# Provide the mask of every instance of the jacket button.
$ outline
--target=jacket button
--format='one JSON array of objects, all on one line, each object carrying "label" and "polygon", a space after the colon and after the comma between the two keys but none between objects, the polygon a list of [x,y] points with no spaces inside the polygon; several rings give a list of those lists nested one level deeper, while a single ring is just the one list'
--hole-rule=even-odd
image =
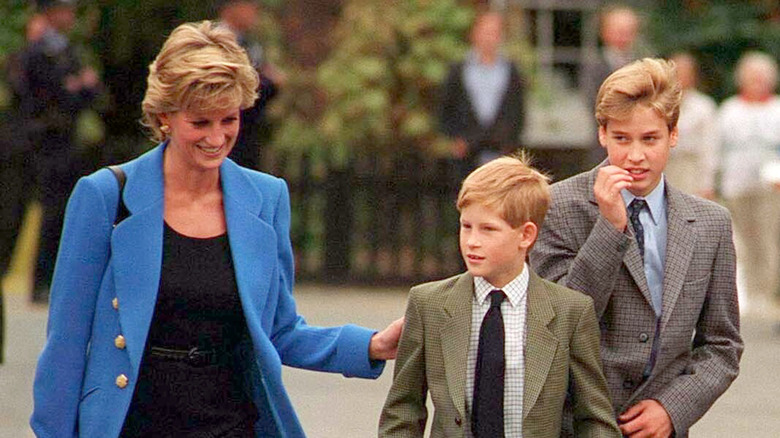
[{"label": "jacket button", "polygon": [[115,343],[116,348],[120,349],[124,349],[126,346],[126,341],[124,336],[120,335],[118,335],[115,339],[114,343]]},{"label": "jacket button", "polygon": [[629,380],[625,380],[622,385],[624,389],[632,389],[634,385],[633,381]]},{"label": "jacket button", "polygon": [[649,340],[649,336],[648,334],[644,332],[639,335],[639,341],[643,343],[647,342]]},{"label": "jacket button", "polygon": [[115,383],[117,384],[115,385],[121,389],[123,389],[127,386],[129,381],[126,375],[122,374],[120,374],[116,379]]},{"label": "jacket button", "polygon": [[454,421],[457,426],[461,426],[462,425],[462,421],[461,417],[457,416],[456,416]]},{"label": "jacket button", "polygon": [[112,299],[112,307],[117,310],[118,310],[119,306],[118,297],[117,299],[116,297]]}]

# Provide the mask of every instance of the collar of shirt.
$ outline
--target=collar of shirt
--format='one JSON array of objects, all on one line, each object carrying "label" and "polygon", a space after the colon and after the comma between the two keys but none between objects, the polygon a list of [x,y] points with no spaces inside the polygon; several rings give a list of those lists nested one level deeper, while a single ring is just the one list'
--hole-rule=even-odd
[{"label": "collar of shirt", "polygon": [[486,69],[496,68],[503,67],[508,64],[507,59],[500,53],[497,54],[494,64],[486,64],[481,62],[479,56],[474,50],[470,50],[468,53],[465,61],[468,66],[475,67],[480,67]]},{"label": "collar of shirt", "polygon": [[55,29],[51,27],[47,28],[42,37],[41,40],[47,49],[54,53],[58,53],[66,49],[68,45],[68,40],[66,36]]},{"label": "collar of shirt", "polygon": [[522,272],[505,286],[501,288],[498,288],[489,283],[484,277],[474,277],[474,291],[477,302],[481,305],[486,301],[491,291],[499,289],[503,291],[512,307],[516,307],[522,304],[522,301],[527,292],[529,280],[529,269],[527,264],[524,265]]},{"label": "collar of shirt", "polygon": [[624,51],[618,50],[612,47],[606,46],[603,50],[604,57],[607,62],[614,71],[628,64],[636,58],[636,56],[633,52],[633,50],[628,50]]},{"label": "collar of shirt", "polygon": [[[665,210],[665,199],[664,195],[665,191],[665,179],[663,175],[658,185],[648,195],[643,198],[647,203],[651,219],[654,225],[658,225],[661,216]],[[626,189],[621,190],[621,195],[627,208],[634,199],[639,198]]]}]

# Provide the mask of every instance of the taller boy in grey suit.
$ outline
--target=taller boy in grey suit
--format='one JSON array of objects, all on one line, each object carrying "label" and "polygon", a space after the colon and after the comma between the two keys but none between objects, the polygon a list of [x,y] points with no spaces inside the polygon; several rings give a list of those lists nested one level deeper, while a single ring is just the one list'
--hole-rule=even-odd
[{"label": "taller boy in grey suit", "polygon": [[677,142],[677,124],[681,94],[672,62],[643,58],[609,75],[599,90],[596,107],[600,144],[607,149],[608,159],[593,170],[552,185],[552,205],[529,260],[539,275],[592,296],[600,322],[602,361],[621,431],[628,436],[687,436],[688,430],[710,407],[737,376],[743,344],[739,331],[739,316],[735,278],[735,257],[729,212],[714,203],[680,192],[664,182],[663,171],[671,149]]}]

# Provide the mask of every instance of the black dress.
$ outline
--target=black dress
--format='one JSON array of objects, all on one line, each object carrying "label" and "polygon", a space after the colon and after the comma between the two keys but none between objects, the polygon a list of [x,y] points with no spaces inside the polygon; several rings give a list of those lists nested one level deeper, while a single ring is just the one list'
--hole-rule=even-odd
[{"label": "black dress", "polygon": [[[193,238],[179,234],[165,224],[162,267],[159,292],[136,387],[121,437],[254,437],[253,425],[258,415],[246,388],[239,360],[248,360],[246,355],[235,354],[240,344],[249,344],[247,327],[238,292],[227,234],[211,238]],[[196,348],[194,355],[186,354]]]}]

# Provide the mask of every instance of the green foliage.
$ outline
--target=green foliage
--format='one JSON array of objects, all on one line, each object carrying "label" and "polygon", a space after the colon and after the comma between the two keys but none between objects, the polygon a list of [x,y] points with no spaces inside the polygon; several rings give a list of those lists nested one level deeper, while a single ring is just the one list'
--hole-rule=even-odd
[{"label": "green foliage", "polygon": [[0,111],[7,110],[10,105],[10,99],[11,93],[8,86],[5,82],[5,63],[8,56],[21,48],[24,43],[24,27],[29,13],[28,2],[23,0],[10,0],[0,3],[0,17],[3,17],[3,24],[0,28],[0,73]]},{"label": "green foliage", "polygon": [[[316,88],[304,100],[324,101],[324,110],[318,114],[306,114],[306,109],[289,105],[282,113],[280,132],[275,143],[285,147],[302,148],[329,148],[330,162],[337,165],[344,164],[357,153],[388,154],[413,148],[434,149],[444,140],[439,138],[434,112],[439,85],[446,76],[449,64],[462,56],[467,48],[465,33],[473,18],[473,11],[460,5],[456,0],[441,0],[388,2],[380,0],[352,0],[345,2],[341,19],[333,34],[333,49],[308,84]],[[298,130],[305,127],[316,129],[316,137]]]},{"label": "green foliage", "polygon": [[741,54],[747,50],[762,50],[776,57],[780,57],[780,23],[769,18],[779,12],[778,7],[774,2],[756,0],[738,2],[730,0],[715,0],[707,2],[683,1],[658,2],[658,6],[651,11],[648,31],[654,45],[664,55],[683,50],[692,52],[700,60],[702,73],[702,89],[720,100],[734,93],[733,76],[733,68]]},{"label": "green foliage", "polygon": [[29,12],[28,2],[23,0],[7,0],[4,2],[0,3],[0,17],[3,17],[3,24],[0,28],[0,62],[4,61],[7,56],[14,51],[19,49],[24,43],[24,28]]}]

